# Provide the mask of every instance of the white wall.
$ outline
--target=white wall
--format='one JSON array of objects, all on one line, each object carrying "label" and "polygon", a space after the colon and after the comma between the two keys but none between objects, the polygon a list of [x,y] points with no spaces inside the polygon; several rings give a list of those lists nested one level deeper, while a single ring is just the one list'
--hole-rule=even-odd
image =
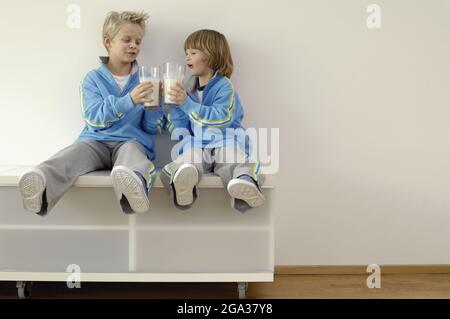
[{"label": "white wall", "polygon": [[[276,211],[276,265],[289,264],[450,263],[450,147],[449,105],[450,99],[450,0],[401,0],[381,1],[351,0],[209,1],[205,0],[177,1],[160,0],[104,1],[74,0],[82,9],[82,29],[71,30],[66,27],[66,8],[70,1],[18,0],[0,2],[0,107],[2,118],[0,128],[1,164],[37,164],[74,140],[82,128],[78,98],[78,83],[88,70],[97,66],[97,56],[103,54],[100,32],[105,14],[110,10],[146,10],[152,17],[139,62],[146,64],[159,64],[169,60],[183,60],[182,42],[189,33],[200,28],[214,28],[226,34],[232,48],[236,69],[232,78],[244,102],[246,127],[279,127],[281,136],[281,167],[278,174],[273,206]],[[373,2],[382,7],[382,29],[370,31],[366,26],[366,8]]]}]

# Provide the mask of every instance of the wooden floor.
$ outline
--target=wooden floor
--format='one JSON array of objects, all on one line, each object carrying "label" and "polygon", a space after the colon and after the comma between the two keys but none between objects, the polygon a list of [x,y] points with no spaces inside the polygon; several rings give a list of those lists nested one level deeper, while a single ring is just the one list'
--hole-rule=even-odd
[{"label": "wooden floor", "polygon": [[[386,274],[382,276],[381,289],[369,289],[366,285],[367,275],[275,275],[274,283],[250,283],[247,296],[252,299],[267,298],[364,298],[450,298],[450,274]],[[48,298],[194,298],[237,298],[236,284],[226,283],[82,283],[81,289],[68,289],[64,283],[42,283],[34,283],[32,294],[33,299]],[[0,298],[16,298],[17,294],[14,282],[0,282]]]}]

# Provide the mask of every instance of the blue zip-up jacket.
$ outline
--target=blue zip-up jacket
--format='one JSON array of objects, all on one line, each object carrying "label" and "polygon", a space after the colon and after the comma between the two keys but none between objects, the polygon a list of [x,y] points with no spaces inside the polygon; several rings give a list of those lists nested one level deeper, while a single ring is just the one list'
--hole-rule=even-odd
[{"label": "blue zip-up jacket", "polygon": [[[204,88],[203,93],[202,102],[200,103],[195,87],[197,77],[191,77],[185,84],[187,95],[186,100],[179,106],[170,106],[167,118],[166,128],[172,133],[172,137],[178,139],[178,133],[174,136],[178,129],[183,129],[188,134],[180,138],[178,153],[181,154],[186,148],[195,147],[209,148],[233,146],[238,145],[249,156],[251,144],[241,123],[243,119],[244,113],[240,99],[231,82],[228,78],[220,75],[216,72]],[[238,129],[231,132],[227,133],[227,129]]]},{"label": "blue zip-up jacket", "polygon": [[139,83],[139,79],[137,70],[137,61],[133,62],[132,73],[127,83],[121,92],[119,88],[107,66],[108,57],[101,57],[102,65],[97,69],[91,71],[83,78],[80,88],[81,107],[82,117],[86,125],[84,129],[77,140],[91,139],[106,142],[134,140],[145,146],[148,158],[153,161],[155,157],[153,141],[149,135],[160,134],[165,124],[165,117],[162,109],[154,110],[145,110],[141,104],[134,105],[131,98],[130,93]]}]

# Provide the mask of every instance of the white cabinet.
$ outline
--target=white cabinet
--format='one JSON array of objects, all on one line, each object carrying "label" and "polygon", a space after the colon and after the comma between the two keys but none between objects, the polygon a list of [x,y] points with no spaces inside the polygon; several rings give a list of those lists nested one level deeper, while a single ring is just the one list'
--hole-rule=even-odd
[{"label": "white cabinet", "polygon": [[199,186],[199,197],[192,210],[182,211],[176,209],[159,180],[150,193],[151,208],[147,213],[128,215],[123,214],[114,195],[107,172],[96,172],[80,177],[74,185],[47,216],[43,217],[24,211],[16,185],[19,177],[26,167],[0,167],[0,280],[29,281],[65,281],[69,274],[66,270],[68,265],[75,264],[80,266],[82,273],[82,281],[227,281],[232,282],[273,281],[274,255],[273,214],[271,210],[271,190],[273,183],[269,176],[264,187],[267,200],[264,206],[243,214],[230,209],[230,200],[217,176],[206,175]]}]

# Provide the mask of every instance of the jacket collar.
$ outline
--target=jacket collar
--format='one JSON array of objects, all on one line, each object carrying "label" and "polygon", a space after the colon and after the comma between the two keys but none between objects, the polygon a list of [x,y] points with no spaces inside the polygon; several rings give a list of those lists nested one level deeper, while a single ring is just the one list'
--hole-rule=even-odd
[{"label": "jacket collar", "polygon": [[[111,73],[107,67],[107,63],[109,62],[109,56],[100,56],[99,58],[102,66],[99,68],[105,72],[106,71],[111,74]],[[138,71],[139,67],[138,61],[136,60],[135,59],[132,63],[131,75]]]},{"label": "jacket collar", "polygon": [[[196,84],[198,79],[198,76],[190,76],[184,83],[184,84],[186,91],[190,93],[194,93],[196,88]],[[216,71],[213,76],[208,82],[205,87],[203,93],[205,95],[211,86],[215,84],[222,76]]]}]

